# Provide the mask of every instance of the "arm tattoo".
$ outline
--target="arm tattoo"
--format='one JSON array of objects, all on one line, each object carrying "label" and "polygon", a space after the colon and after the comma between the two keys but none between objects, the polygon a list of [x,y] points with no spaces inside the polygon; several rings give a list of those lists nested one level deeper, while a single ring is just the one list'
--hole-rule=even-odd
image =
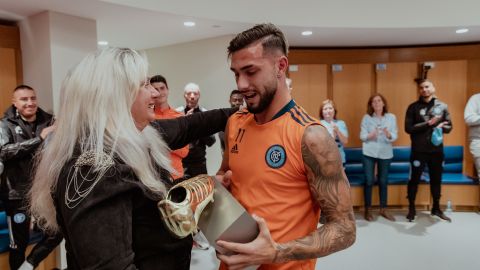
[{"label": "arm tattoo", "polygon": [[275,262],[283,262],[293,260],[302,260],[312,258],[322,257],[349,247],[354,243],[356,236],[355,220],[351,203],[349,182],[345,175],[337,145],[324,128],[320,126],[311,126],[306,129],[302,142],[302,153],[304,162],[306,166],[307,175],[313,200],[317,202],[326,218],[327,222],[315,231],[305,237],[285,243],[277,244],[277,254]]}]

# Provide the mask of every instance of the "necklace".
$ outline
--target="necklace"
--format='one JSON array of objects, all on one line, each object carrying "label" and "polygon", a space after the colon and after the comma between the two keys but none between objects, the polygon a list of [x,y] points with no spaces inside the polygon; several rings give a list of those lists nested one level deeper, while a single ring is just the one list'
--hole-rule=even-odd
[{"label": "necklace", "polygon": [[[110,167],[114,165],[113,158],[105,153],[101,153],[97,161],[97,154],[93,151],[90,150],[85,152],[80,155],[74,165],[71,167],[67,176],[67,184],[65,194],[65,205],[70,209],[75,208],[87,196],[88,196],[99,181],[105,174]],[[83,172],[82,168],[87,166],[89,167],[86,173]]]}]

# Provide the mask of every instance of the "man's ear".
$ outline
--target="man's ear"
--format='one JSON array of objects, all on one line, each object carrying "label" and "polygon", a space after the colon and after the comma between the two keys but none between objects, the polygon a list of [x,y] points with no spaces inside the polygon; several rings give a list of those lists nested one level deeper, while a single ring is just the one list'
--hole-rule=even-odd
[{"label": "man's ear", "polygon": [[285,74],[287,73],[288,65],[288,59],[287,57],[282,55],[283,56],[280,56],[278,60],[278,64],[279,72]]}]

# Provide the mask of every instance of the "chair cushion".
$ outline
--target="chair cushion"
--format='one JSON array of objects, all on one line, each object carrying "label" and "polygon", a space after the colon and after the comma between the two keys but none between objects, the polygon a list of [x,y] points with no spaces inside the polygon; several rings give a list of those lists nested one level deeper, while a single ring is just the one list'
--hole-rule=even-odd
[{"label": "chair cushion", "polygon": [[9,250],[9,246],[10,242],[9,237],[9,233],[8,229],[1,229],[0,232],[0,253],[1,253],[5,252]]},{"label": "chair cushion", "polygon": [[363,174],[364,172],[363,168],[363,164],[361,163],[346,163],[345,166],[345,171],[347,175],[354,174]]},{"label": "chair cushion", "polygon": [[455,163],[445,163],[443,167],[443,172],[446,173],[460,173],[461,175],[463,167],[463,163],[461,162],[457,162]]},{"label": "chair cushion", "polygon": [[393,151],[394,156],[392,162],[408,162],[410,161],[411,149],[410,147],[395,147],[394,146]]},{"label": "chair cushion", "polygon": [[460,162],[460,164],[463,160],[463,146],[445,146],[444,149],[445,162],[446,164],[451,163],[455,163]]},{"label": "chair cushion", "polygon": [[7,220],[6,216],[6,212],[5,211],[1,211],[3,212],[0,212],[0,229],[3,229],[8,228]]},{"label": "chair cushion", "polygon": [[471,185],[478,185],[478,182],[475,181],[471,178],[460,173],[443,173],[442,178],[442,184],[452,184]]},{"label": "chair cushion", "polygon": [[349,175],[347,176],[350,184],[350,186],[363,186],[365,182],[365,179],[363,175],[353,174],[354,175]]},{"label": "chair cushion", "polygon": [[345,148],[344,151],[345,151],[346,161],[347,165],[349,163],[362,163],[363,156],[362,149],[360,148]]},{"label": "chair cushion", "polygon": [[410,162],[407,162],[404,161],[400,162],[393,162],[390,164],[389,173],[389,174],[394,173],[409,173],[410,169]]}]

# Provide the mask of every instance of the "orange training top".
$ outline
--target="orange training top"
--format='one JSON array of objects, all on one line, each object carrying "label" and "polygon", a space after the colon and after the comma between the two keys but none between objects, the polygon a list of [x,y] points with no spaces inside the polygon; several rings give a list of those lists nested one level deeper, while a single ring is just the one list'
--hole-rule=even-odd
[{"label": "orange training top", "polygon": [[[311,117],[299,106],[292,99],[271,121],[261,125],[257,124],[253,115],[245,110],[238,112],[230,117],[227,125],[228,137],[226,149],[229,153],[229,167],[232,172],[231,191],[234,196],[246,209],[251,214],[255,214],[265,219],[275,242],[282,243],[304,237],[317,229],[320,210],[311,195],[301,151],[301,143],[305,129],[312,124],[319,124],[319,122]],[[262,265],[259,269],[263,270],[308,269],[315,269],[316,258],[311,260],[293,261],[281,264]]]},{"label": "orange training top", "polygon": [[[184,176],[184,171],[182,163],[182,159],[188,155],[189,148],[187,144],[185,147],[175,150],[171,151],[171,160],[172,166],[176,171],[178,173],[172,173],[173,179],[177,179]],[[155,119],[170,119],[179,117],[184,115],[169,107],[166,109],[162,109],[155,107]]]}]

